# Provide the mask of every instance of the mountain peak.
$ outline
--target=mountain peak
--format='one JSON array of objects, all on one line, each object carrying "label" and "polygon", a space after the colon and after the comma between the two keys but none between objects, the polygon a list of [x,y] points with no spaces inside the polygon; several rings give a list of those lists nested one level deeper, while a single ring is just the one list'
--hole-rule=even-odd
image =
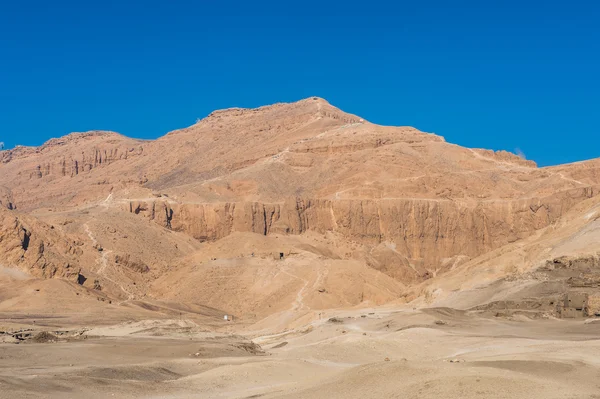
[{"label": "mountain peak", "polygon": [[340,119],[349,123],[356,122],[364,122],[364,119],[354,115],[349,114],[332,105],[325,99],[318,97],[309,97],[298,101],[285,103],[284,102],[252,108],[233,107],[213,111],[205,118],[198,121],[198,123],[217,120],[227,119],[233,117],[251,117],[255,116],[267,118],[279,118],[287,116],[312,115],[316,118],[321,118],[326,117],[334,119]]}]

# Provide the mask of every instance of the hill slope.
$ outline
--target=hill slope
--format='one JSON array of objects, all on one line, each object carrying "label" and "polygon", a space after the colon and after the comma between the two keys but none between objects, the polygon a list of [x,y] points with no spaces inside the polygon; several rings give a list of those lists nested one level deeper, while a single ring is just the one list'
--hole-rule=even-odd
[{"label": "hill slope", "polygon": [[[423,293],[418,288],[453,275],[461,282],[469,274],[505,262],[492,255],[500,251],[535,251],[525,244],[556,227],[574,223],[572,215],[598,196],[600,181],[600,160],[543,168],[510,153],[465,148],[448,143],[441,137],[409,127],[380,126],[341,111],[320,98],[309,98],[295,103],[217,111],[187,128],[174,131],[154,141],[134,140],[112,132],[74,133],[36,148],[21,147],[0,153],[0,203],[3,226],[0,249],[9,254],[5,264],[42,278],[59,277],[78,282],[128,306],[140,301],[204,305],[256,321],[273,314],[316,313],[321,309],[410,300]],[[34,227],[25,229],[38,251],[34,257],[17,245],[25,223]],[[45,261],[26,260],[37,256],[41,247]]]}]

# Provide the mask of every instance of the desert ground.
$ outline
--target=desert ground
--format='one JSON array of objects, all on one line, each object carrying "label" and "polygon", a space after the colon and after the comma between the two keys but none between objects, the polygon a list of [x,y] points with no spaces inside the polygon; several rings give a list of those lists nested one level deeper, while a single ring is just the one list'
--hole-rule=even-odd
[{"label": "desert ground", "polygon": [[523,316],[489,316],[446,308],[400,309],[393,306],[324,312],[319,319],[298,328],[272,335],[261,335],[242,327],[237,333],[235,320],[210,331],[199,323],[186,319],[149,320],[101,326],[74,326],[60,328],[61,319],[36,318],[34,325],[31,315],[16,319],[1,319],[2,331],[23,331],[20,344],[5,342],[0,345],[0,398],[384,398],[600,398],[600,320],[565,321],[552,318],[533,320]]}]

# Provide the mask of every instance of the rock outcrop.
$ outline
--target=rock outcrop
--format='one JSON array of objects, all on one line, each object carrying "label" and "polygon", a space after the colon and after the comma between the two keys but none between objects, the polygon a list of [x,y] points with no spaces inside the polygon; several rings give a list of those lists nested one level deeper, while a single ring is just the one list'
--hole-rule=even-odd
[{"label": "rock outcrop", "polygon": [[14,203],[14,199],[12,198],[12,194],[10,190],[4,187],[0,187],[0,206],[9,210],[15,210],[16,208],[16,204]]},{"label": "rock outcrop", "polygon": [[20,215],[0,209],[0,251],[2,255],[2,265],[6,267],[15,267],[36,277],[49,278],[60,277],[74,281],[78,280],[80,270],[79,259],[83,252],[82,250],[83,242],[78,240],[69,238],[56,231],[54,227],[24,215]]},{"label": "rock outcrop", "polygon": [[282,203],[241,202],[232,203],[179,204],[162,200],[129,203],[129,211],[149,219],[166,228],[185,233],[201,241],[212,241],[220,239],[234,232],[250,232],[266,235],[275,233],[284,234],[301,234],[310,230],[322,233],[328,231],[336,232],[350,239],[375,245],[384,242],[394,242],[397,251],[407,258],[433,268],[441,259],[459,255],[475,257],[486,252],[527,237],[536,231],[556,222],[566,212],[576,204],[599,194],[599,188],[582,188],[566,191],[549,197],[524,199],[487,201],[469,204],[460,201],[427,199],[353,200],[335,200],[290,198]]}]

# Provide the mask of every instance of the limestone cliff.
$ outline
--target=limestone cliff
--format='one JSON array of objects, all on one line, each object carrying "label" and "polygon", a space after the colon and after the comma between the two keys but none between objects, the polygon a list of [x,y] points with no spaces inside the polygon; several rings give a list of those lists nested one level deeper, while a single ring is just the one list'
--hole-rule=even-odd
[{"label": "limestone cliff", "polygon": [[242,202],[234,203],[179,204],[162,200],[128,203],[129,211],[145,217],[166,228],[186,233],[201,241],[211,241],[220,239],[234,232],[250,232],[266,235],[275,233],[286,234],[301,234],[309,230],[320,232],[333,231],[346,237],[375,245],[388,241],[394,243],[397,251],[412,260],[417,260],[430,267],[444,258],[460,255],[474,257],[509,243],[528,237],[536,231],[556,222],[566,212],[579,202],[597,195],[600,189],[591,187],[565,191],[549,197],[467,203],[459,201],[427,199],[353,200],[337,200],[290,198],[281,203]]},{"label": "limestone cliff", "polygon": [[12,212],[0,209],[0,251],[2,255],[2,266],[9,267],[16,267],[34,276],[45,278],[61,277],[76,281],[80,278],[79,273],[80,269],[79,261],[82,251],[83,242],[78,240],[69,238],[58,232],[51,226],[32,218]]}]

